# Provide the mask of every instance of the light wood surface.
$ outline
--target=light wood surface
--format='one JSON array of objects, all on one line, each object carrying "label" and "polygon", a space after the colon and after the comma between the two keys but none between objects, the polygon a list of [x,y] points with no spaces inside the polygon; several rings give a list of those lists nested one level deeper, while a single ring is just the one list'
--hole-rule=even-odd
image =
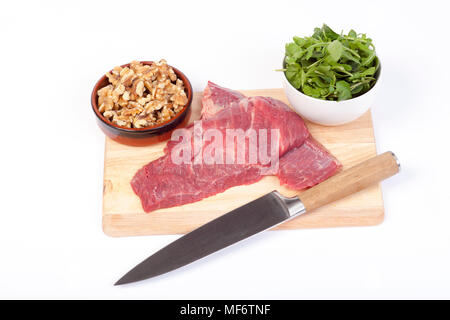
[{"label": "light wood surface", "polygon": [[[296,192],[279,185],[278,177],[268,176],[253,185],[233,187],[224,192],[195,203],[145,213],[138,198],[131,189],[130,182],[137,170],[147,163],[162,156],[165,142],[147,147],[132,147],[119,144],[106,137],[105,148],[103,211],[103,229],[106,234],[112,236],[127,236],[161,234],[184,234],[225,213],[274,190],[278,191],[287,196],[294,196]],[[276,227],[275,229],[292,229],[325,227],[377,225],[384,220],[384,211],[381,188],[378,184],[350,196],[327,205]],[[322,126],[306,122],[311,134],[342,162],[344,170],[376,155],[376,149],[370,110],[360,118],[347,125],[332,127]],[[262,90],[242,91],[246,96],[270,96],[288,103],[283,89],[266,89]],[[201,93],[195,93],[192,106],[191,121],[199,118]]]}]

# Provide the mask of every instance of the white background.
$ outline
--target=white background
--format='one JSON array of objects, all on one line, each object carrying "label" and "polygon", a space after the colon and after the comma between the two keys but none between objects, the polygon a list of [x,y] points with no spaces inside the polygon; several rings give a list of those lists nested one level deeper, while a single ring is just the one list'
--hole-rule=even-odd
[{"label": "white background", "polygon": [[[450,118],[449,28],[446,1],[203,1],[127,1],[87,2],[3,1],[0,5],[0,129],[1,133],[0,182],[0,298],[380,298],[450,298],[449,122]],[[383,65],[383,79],[373,112],[378,152],[393,150],[402,162],[402,173],[382,183],[386,210],[386,219],[380,226],[269,232],[173,273],[133,285],[118,287],[112,285],[123,273],[150,254],[179,237],[174,235],[121,238],[112,238],[102,234],[101,213],[104,136],[98,128],[89,103],[92,86],[105,71],[132,60],[152,60],[165,58],[189,77],[195,90],[202,91],[208,79],[233,89],[281,88],[280,74],[272,71],[280,66],[285,44],[294,35],[308,35],[324,22],[339,32],[353,28],[372,37]]]}]

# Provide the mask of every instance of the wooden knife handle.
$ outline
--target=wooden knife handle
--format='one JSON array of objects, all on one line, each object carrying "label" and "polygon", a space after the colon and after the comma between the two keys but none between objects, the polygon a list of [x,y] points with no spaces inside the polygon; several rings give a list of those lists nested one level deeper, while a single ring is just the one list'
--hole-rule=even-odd
[{"label": "wooden knife handle", "polygon": [[306,208],[306,213],[332,202],[340,199],[357,192],[371,185],[379,182],[399,172],[400,165],[395,155],[391,152],[386,152],[341,172],[319,184],[309,189],[298,194],[298,196]]}]

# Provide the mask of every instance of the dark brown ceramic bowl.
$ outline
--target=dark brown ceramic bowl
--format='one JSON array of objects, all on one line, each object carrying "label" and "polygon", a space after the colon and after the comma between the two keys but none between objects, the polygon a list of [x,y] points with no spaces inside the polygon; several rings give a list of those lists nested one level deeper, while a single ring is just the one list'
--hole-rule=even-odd
[{"label": "dark brown ceramic bowl", "polygon": [[[189,118],[193,94],[191,84],[185,75],[177,69],[172,67],[178,78],[182,80],[184,84],[186,94],[188,98],[188,102],[181,111],[177,113],[174,117],[164,123],[149,127],[141,128],[129,128],[116,125],[103,116],[98,109],[98,98],[97,91],[108,85],[109,81],[105,75],[96,83],[91,95],[91,102],[92,108],[97,118],[98,125],[105,134],[106,135],[113,140],[123,144],[134,146],[145,146],[169,139],[172,131],[176,128],[185,126]],[[142,61],[141,63],[147,65],[151,65],[153,61]],[[126,67],[130,64],[125,64],[120,67]]]}]

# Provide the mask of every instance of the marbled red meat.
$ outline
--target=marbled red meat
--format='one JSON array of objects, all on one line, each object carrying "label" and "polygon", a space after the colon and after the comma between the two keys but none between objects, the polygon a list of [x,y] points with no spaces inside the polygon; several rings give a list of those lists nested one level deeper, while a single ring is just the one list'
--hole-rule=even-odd
[{"label": "marbled red meat", "polygon": [[337,159],[332,155],[320,144],[311,137],[309,137],[301,146],[293,149],[280,158],[279,169],[277,175],[281,184],[285,185],[294,190],[301,190],[315,185],[325,180],[335,174],[341,167],[341,166]]},{"label": "marbled red meat", "polygon": [[237,91],[232,90],[219,86],[209,81],[203,93],[202,104],[202,112],[201,110],[202,119],[205,119],[215,114],[220,110],[229,106],[234,102],[238,102],[245,97],[245,96]]},{"label": "marbled red meat", "polygon": [[[246,155],[244,164],[208,164],[204,163],[196,164],[192,161],[187,164],[176,164],[172,161],[171,153],[177,145],[177,141],[170,141],[165,148],[166,155],[148,164],[138,171],[131,183],[134,191],[141,199],[144,210],[148,212],[161,208],[174,206],[193,202],[224,191],[232,186],[254,183],[267,174],[270,167],[259,163],[251,163]],[[302,119],[284,104],[280,104],[270,98],[260,97],[242,98],[226,108],[221,109],[215,114],[202,119],[201,124],[204,131],[211,128],[219,130],[225,140],[227,129],[236,128],[245,131],[251,128],[255,130],[271,128],[279,130],[278,141],[278,154],[281,156],[296,146],[300,146],[309,137],[309,133]],[[225,147],[215,152],[223,152],[224,160],[226,155]],[[191,153],[190,160],[194,160],[195,154]],[[205,143],[202,150],[206,152],[207,143]],[[192,133],[195,127],[191,126],[189,129]],[[221,144],[226,147],[226,140]],[[286,126],[286,123],[290,123],[292,127]],[[270,141],[270,132],[268,132],[268,140]],[[251,143],[247,139],[245,143]],[[250,150],[247,145],[246,150]]]},{"label": "marbled red meat", "polygon": [[[270,168],[267,164],[249,162],[249,154],[245,154],[245,162],[241,164],[211,164],[201,163],[175,164],[171,158],[171,153],[178,144],[178,141],[170,141],[165,148],[165,155],[141,168],[132,179],[131,184],[134,191],[140,198],[144,209],[147,212],[162,208],[191,203],[224,191],[233,186],[255,183],[269,173],[278,175],[281,183],[298,190],[317,184],[335,173],[340,167],[338,161],[325,149],[312,139],[302,119],[286,105],[280,101],[266,97],[246,97],[236,91],[226,89],[209,82],[203,97],[202,127],[204,131],[210,128],[218,129],[224,138],[227,129],[241,129],[245,131],[249,129],[279,129],[278,142],[279,170],[271,173]],[[222,152],[225,159],[226,144],[223,140],[223,148],[219,148],[215,152]],[[249,150],[250,141],[246,140],[246,146],[245,150]],[[206,148],[209,142],[204,142],[203,147],[203,153]],[[193,135],[195,127],[191,126],[189,130]],[[195,155],[193,151],[189,158],[194,159]]]},{"label": "marbled red meat", "polygon": [[[301,190],[315,185],[334,175],[341,167],[339,161],[332,155],[319,143],[310,136],[301,146],[293,148],[286,154],[280,158],[279,169],[277,175],[281,183],[295,190]],[[234,90],[221,87],[213,83],[209,82],[204,91],[202,103],[208,106],[208,112],[203,113],[203,118],[207,118],[225,107],[224,101],[234,101],[242,94]],[[276,104],[280,107],[284,107],[288,108],[284,103],[278,100],[270,98],[273,104]],[[288,128],[292,128],[290,127],[296,124],[288,124]]]}]

